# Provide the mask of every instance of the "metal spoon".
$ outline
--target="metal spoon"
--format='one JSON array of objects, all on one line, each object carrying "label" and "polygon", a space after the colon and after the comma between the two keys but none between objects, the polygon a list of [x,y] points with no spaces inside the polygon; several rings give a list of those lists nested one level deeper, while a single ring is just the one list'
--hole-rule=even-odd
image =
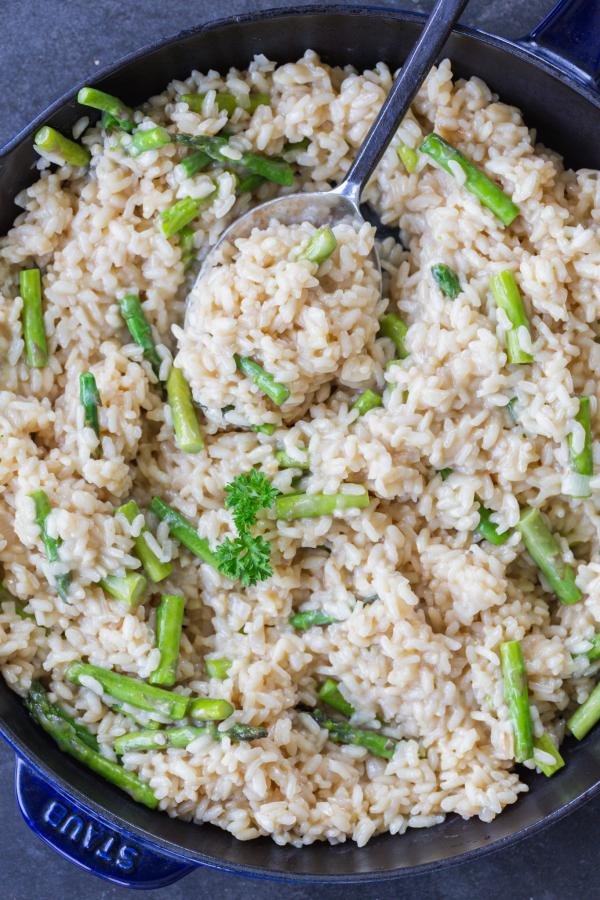
[{"label": "metal spoon", "polygon": [[[365,222],[359,207],[362,191],[408,110],[409,106],[437,57],[468,0],[438,0],[421,35],[395,80],[390,91],[343,181],[331,191],[299,193],[278,197],[255,207],[233,222],[223,233],[205,259],[196,280],[196,284],[214,263],[215,256],[224,242],[234,242],[249,235],[254,228],[265,228],[271,219],[277,219],[281,224],[290,225],[308,221],[316,225],[333,224],[341,221],[350,222],[357,228]],[[373,248],[372,258],[381,280],[381,270],[377,250]],[[186,317],[191,310],[188,302]]]}]

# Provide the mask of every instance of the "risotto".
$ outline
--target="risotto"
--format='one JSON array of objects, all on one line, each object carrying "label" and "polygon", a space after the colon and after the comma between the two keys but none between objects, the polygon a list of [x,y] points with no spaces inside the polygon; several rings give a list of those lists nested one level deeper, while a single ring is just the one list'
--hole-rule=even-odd
[{"label": "risotto", "polygon": [[[229,222],[258,202],[292,190],[325,190],[341,180],[392,82],[384,64],[363,73],[329,66],[309,51],[299,62],[279,65],[257,56],[245,71],[193,73],[135,111],[87,92],[83,99],[105,111],[99,124],[82,118],[68,139],[43,128],[39,179],[16,198],[23,211],[0,246],[1,453],[0,554],[4,574],[0,610],[0,660],[3,676],[58,744],[146,804],[187,820],[214,823],[243,841],[268,834],[279,844],[352,839],[362,846],[375,834],[435,825],[450,813],[490,821],[525,790],[523,765],[550,775],[563,765],[558,748],[567,728],[580,738],[600,716],[594,685],[600,650],[600,516],[596,406],[599,389],[600,250],[598,172],[569,170],[478,78],[454,82],[448,60],[433,69],[366,189],[364,200],[395,236],[378,239],[372,226],[336,225],[330,232],[273,221],[223,251],[194,287],[198,266]],[[472,190],[472,164],[517,211],[508,226]],[[455,149],[440,167],[423,142],[433,132]],[[383,268],[383,292],[370,256],[375,240]]]}]

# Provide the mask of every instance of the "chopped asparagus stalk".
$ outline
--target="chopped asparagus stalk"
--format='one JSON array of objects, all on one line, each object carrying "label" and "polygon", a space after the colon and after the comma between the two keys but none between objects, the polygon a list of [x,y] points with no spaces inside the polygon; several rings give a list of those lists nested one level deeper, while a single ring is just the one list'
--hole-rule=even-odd
[{"label": "chopped asparagus stalk", "polygon": [[[238,106],[237,99],[233,94],[226,92],[216,93],[215,100],[215,104],[220,112],[226,112],[230,117]],[[202,113],[204,100],[206,95],[197,93],[198,94],[184,94],[177,97],[178,101],[186,103],[191,111],[198,113]]]},{"label": "chopped asparagus stalk", "polygon": [[418,154],[416,150],[402,143],[396,148],[396,153],[403,164],[405,169],[408,174],[411,174],[415,172],[418,164]]},{"label": "chopped asparagus stalk", "polygon": [[5,603],[13,603],[14,605],[16,615],[20,618],[25,620],[27,619],[35,621],[35,617],[32,613],[25,611],[25,604],[17,598],[11,594],[4,584],[0,580],[0,607]]},{"label": "chopped asparagus stalk", "polygon": [[158,800],[149,786],[136,775],[115,762],[103,756],[81,737],[81,731],[57,711],[55,706],[49,702],[47,694],[38,686],[31,689],[26,699],[26,705],[32,717],[56,742],[61,750],[67,753],[92,770],[127,793],[135,800],[153,809],[158,806]]},{"label": "chopped asparagus stalk", "polygon": [[39,268],[21,270],[19,277],[22,306],[21,318],[26,360],[30,368],[44,368],[48,361],[48,353],[43,314],[41,275]]},{"label": "chopped asparagus stalk", "polygon": [[79,104],[93,108],[107,114],[111,119],[111,123],[116,125],[123,130],[130,132],[134,130],[135,124],[133,117],[133,110],[116,97],[92,87],[87,86],[81,88],[77,96],[77,100]]},{"label": "chopped asparagus stalk", "polygon": [[356,410],[360,417],[373,409],[383,406],[383,401],[380,394],[370,389],[366,389],[357,399],[351,408]]},{"label": "chopped asparagus stalk", "polygon": [[592,636],[591,641],[592,645],[589,651],[584,654],[591,663],[599,659],[600,659],[600,633],[597,633]]},{"label": "chopped asparagus stalk", "polygon": [[105,592],[134,610],[140,603],[146,590],[147,582],[144,576],[136,572],[127,572],[125,576],[106,575],[99,583]]},{"label": "chopped asparagus stalk", "polygon": [[34,138],[34,145],[39,150],[47,152],[60,158],[64,163],[76,167],[83,167],[88,165],[91,155],[89,150],[76,142],[67,138],[50,126],[43,126],[36,134]]},{"label": "chopped asparagus stalk", "polygon": [[304,450],[298,450],[298,459],[289,455],[283,450],[277,450],[275,453],[276,460],[280,469],[291,468],[296,468],[306,470],[310,468],[310,463],[308,451]]},{"label": "chopped asparagus stalk", "polygon": [[[80,390],[80,400],[84,413],[84,426],[92,429],[98,439],[100,434],[98,410],[100,403],[100,398],[94,375],[90,372],[85,372],[80,374],[79,386]],[[101,446],[99,442],[92,454],[94,458],[98,458],[101,453]]]},{"label": "chopped asparagus stalk", "polygon": [[[534,740],[534,751],[533,758],[536,765],[545,776],[550,777],[559,770],[564,767],[565,763],[558,749],[549,734],[545,732],[538,738]],[[552,757],[552,762],[548,757]]]},{"label": "chopped asparagus stalk", "polygon": [[475,165],[460,152],[435,133],[430,133],[423,142],[419,149],[428,155],[447,172],[455,177],[454,164],[459,166],[464,174],[464,188],[478,198],[482,205],[486,207],[506,226],[510,225],[519,214],[519,208],[502,190],[499,186],[492,181]]},{"label": "chopped asparagus stalk", "polygon": [[227,678],[229,670],[232,664],[232,660],[223,656],[222,658],[205,658],[205,665],[208,676],[220,680]]},{"label": "chopped asparagus stalk", "polygon": [[367,490],[363,490],[359,493],[313,494],[291,494],[278,496],[275,502],[276,516],[280,519],[290,520],[302,518],[330,515],[337,511],[343,511],[351,509],[363,509],[369,505],[370,499]]},{"label": "chopped asparagus stalk", "polygon": [[[173,565],[169,562],[162,562],[150,547],[145,536],[150,532],[145,524],[141,531],[134,541],[135,554],[142,564],[148,576],[153,582],[157,583],[163,580],[171,574]],[[138,505],[132,500],[116,509],[116,513],[123,515],[130,524],[141,514]]]},{"label": "chopped asparagus stalk", "polygon": [[189,225],[185,225],[179,232],[179,245],[181,252],[181,259],[183,266],[185,272],[195,260],[196,256],[194,245],[194,240],[195,234],[193,229]]},{"label": "chopped asparagus stalk", "polygon": [[224,731],[220,731],[212,724],[201,726],[184,725],[174,728],[168,728],[157,732],[147,730],[125,734],[115,739],[114,744],[115,753],[120,756],[128,752],[141,752],[155,750],[161,750],[172,747],[184,749],[195,740],[200,737],[209,736],[214,740],[220,740],[225,736],[229,737],[233,742],[249,741],[267,737],[267,730],[239,723]]},{"label": "chopped asparagus stalk", "polygon": [[237,193],[241,195],[246,193],[250,193],[265,183],[266,179],[259,174],[250,174],[237,179]]},{"label": "chopped asparagus stalk", "polygon": [[522,536],[527,550],[532,559],[544,575],[554,593],[563,604],[570,605],[578,602],[583,596],[581,591],[575,583],[575,572],[572,567],[564,562],[560,546],[557,540],[551,532],[539,509],[526,508],[522,512],[517,528]]},{"label": "chopped asparagus stalk", "polygon": [[567,728],[574,737],[578,740],[582,740],[600,719],[600,683],[592,691],[585,702],[576,709],[567,722]]},{"label": "chopped asparagus stalk", "polygon": [[311,609],[298,612],[294,614],[289,618],[289,622],[292,627],[299,631],[305,631],[315,626],[324,626],[335,623],[338,621],[333,617],[320,610]]},{"label": "chopped asparagus stalk", "polygon": [[322,728],[328,731],[330,740],[339,744],[348,744],[363,747],[376,756],[386,759],[391,759],[394,754],[398,741],[379,732],[354,727],[345,722],[341,723],[331,719],[319,709],[309,709],[309,713]]},{"label": "chopped asparagus stalk", "polygon": [[[51,511],[51,507],[46,493],[42,490],[38,490],[29,495],[34,503],[34,520],[40,530],[40,535],[46,552],[46,556],[49,562],[53,563],[60,560],[59,549],[62,543],[61,539],[50,536],[47,530],[47,521]],[[61,598],[66,602],[71,578],[70,572],[56,576],[55,583],[57,592]]]},{"label": "chopped asparagus stalk", "polygon": [[283,152],[285,154],[304,151],[310,146],[311,141],[309,137],[305,137],[300,140],[293,142],[288,142],[284,145]]},{"label": "chopped asparagus stalk", "polygon": [[445,296],[452,300],[456,299],[461,292],[461,286],[457,274],[448,266],[444,264],[436,264],[431,267],[431,272],[435,282]]},{"label": "chopped asparagus stalk", "polygon": [[442,480],[442,481],[446,481],[451,474],[452,474],[453,470],[452,468],[447,467],[442,469],[440,469],[438,474],[439,474]]},{"label": "chopped asparagus stalk", "polygon": [[200,698],[190,700],[189,709],[189,714],[192,719],[203,721],[217,721],[227,719],[233,712],[235,708],[227,701],[222,699]]},{"label": "chopped asparagus stalk", "polygon": [[251,426],[251,430],[258,433],[264,434],[271,437],[274,433],[277,427],[276,425],[270,423],[266,423],[261,425],[255,425]]},{"label": "chopped asparagus stalk", "polygon": [[172,365],[166,384],[168,401],[171,411],[176,443],[179,449],[187,453],[198,453],[203,449],[204,443],[193,402],[190,388],[181,370]]},{"label": "chopped asparagus stalk", "polygon": [[243,104],[243,105],[247,112],[251,115],[255,112],[258,107],[262,105],[270,106],[270,94],[258,92],[253,92],[249,94],[247,103]]},{"label": "chopped asparagus stalk", "polygon": [[343,696],[339,688],[339,684],[334,679],[328,678],[320,687],[318,693],[318,697],[325,703],[349,719],[354,714],[355,709]]},{"label": "chopped asparagus stalk", "polygon": [[593,475],[593,453],[591,419],[591,402],[589,396],[581,396],[579,400],[579,409],[574,421],[583,429],[584,437],[583,446],[576,451],[574,447],[573,433],[570,433],[568,441],[569,445],[571,469],[575,477],[576,488],[571,492],[571,496],[582,498],[590,496],[591,492],[588,479]]},{"label": "chopped asparagus stalk", "polygon": [[78,736],[87,746],[96,751],[99,751],[99,745],[96,736],[89,731],[86,727],[76,722],[76,720],[56,703],[51,703],[44,689],[39,681],[33,681],[29,691],[29,697],[33,701],[40,704],[47,703],[54,714],[70,724]]},{"label": "chopped asparagus stalk", "polygon": [[209,166],[211,159],[207,154],[200,150],[192,153],[181,161],[180,165],[188,178],[192,177],[199,172],[204,170]]},{"label": "chopped asparagus stalk", "polygon": [[158,667],[149,677],[149,683],[166,686],[175,685],[177,669],[185,603],[184,597],[170,594],[161,596],[160,602],[156,614],[156,644],[160,652],[160,661]]},{"label": "chopped asparagus stalk", "polygon": [[510,323],[510,329],[506,331],[506,345],[508,361],[513,364],[527,364],[533,361],[532,355],[522,347],[522,329],[526,330],[530,342],[529,324],[519,289],[513,273],[507,270],[491,276],[490,287],[497,306],[504,311]]},{"label": "chopped asparagus stalk", "polygon": [[284,160],[274,157],[263,156],[247,151],[234,151],[234,148],[230,148],[228,138],[221,136],[194,136],[181,134],[174,137],[177,142],[202,150],[214,160],[228,167],[235,165],[247,170],[251,174],[259,175],[269,181],[285,186],[293,186],[294,178],[294,172],[292,166]]},{"label": "chopped asparagus stalk", "polygon": [[182,719],[187,715],[191,700],[186,696],[151,685],[135,678],[123,675],[95,665],[77,662],[71,664],[66,671],[66,675],[69,680],[81,685],[88,677],[98,682],[105,692],[117,700],[140,709],[176,720]]},{"label": "chopped asparagus stalk", "polygon": [[142,348],[144,357],[150,364],[155,375],[158,380],[162,360],[157,350],[150,325],[137,295],[129,294],[121,298],[119,305],[120,311],[133,341]]},{"label": "chopped asparagus stalk", "polygon": [[511,531],[509,530],[499,533],[497,524],[491,521],[491,517],[494,511],[480,504],[479,509],[479,523],[476,530],[482,537],[490,543],[497,546],[502,545],[510,538]]},{"label": "chopped asparagus stalk", "polygon": [[380,335],[385,337],[391,340],[395,346],[398,359],[404,359],[409,355],[404,342],[405,337],[409,327],[404,323],[400,317],[394,314],[385,314],[381,320],[380,325]]},{"label": "chopped asparagus stalk", "polygon": [[332,255],[337,246],[337,241],[331,227],[327,225],[316,230],[301,253],[299,254],[298,259],[306,260],[320,265]]},{"label": "chopped asparagus stalk", "polygon": [[163,211],[160,215],[162,231],[165,237],[170,238],[179,232],[199,215],[200,211],[210,203],[215,198],[217,191],[215,187],[211,193],[202,198],[198,198],[186,197],[179,200],[174,204]]},{"label": "chopped asparagus stalk", "polygon": [[161,521],[167,522],[171,534],[192,553],[211,566],[217,569],[217,561],[215,555],[211,550],[207,540],[199,536],[196,530],[188,520],[158,497],[154,497],[151,502],[150,509]]},{"label": "chopped asparagus stalk", "polygon": [[504,683],[504,696],[509,712],[514,738],[514,757],[516,762],[525,762],[533,757],[533,731],[529,703],[527,677],[520,641],[508,641],[500,645],[501,664]]},{"label": "chopped asparagus stalk", "polygon": [[248,378],[279,407],[290,397],[290,391],[286,386],[278,382],[261,366],[252,359],[248,357],[242,357],[235,353],[234,357],[237,369],[246,377]]},{"label": "chopped asparagus stalk", "polygon": [[127,148],[129,155],[136,157],[147,151],[159,149],[169,144],[173,141],[173,137],[163,126],[156,126],[143,130],[137,129],[132,136]]}]

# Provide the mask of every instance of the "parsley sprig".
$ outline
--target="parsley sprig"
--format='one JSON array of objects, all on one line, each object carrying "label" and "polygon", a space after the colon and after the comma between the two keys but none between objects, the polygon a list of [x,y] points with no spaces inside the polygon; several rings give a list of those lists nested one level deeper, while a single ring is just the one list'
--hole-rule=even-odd
[{"label": "parsley sprig", "polygon": [[225,505],[231,512],[238,534],[237,538],[228,538],[219,545],[216,550],[217,567],[225,576],[238,581],[245,586],[251,586],[270,577],[272,573],[269,542],[259,535],[253,536],[249,530],[255,523],[258,512],[271,506],[279,494],[278,490],[272,486],[268,478],[260,470],[252,469],[248,472],[241,474],[225,487]]}]

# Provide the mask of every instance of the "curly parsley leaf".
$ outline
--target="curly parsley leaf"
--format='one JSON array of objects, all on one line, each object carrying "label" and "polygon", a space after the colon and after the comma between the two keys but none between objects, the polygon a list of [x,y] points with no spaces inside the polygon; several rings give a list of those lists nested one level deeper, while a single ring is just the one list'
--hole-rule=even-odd
[{"label": "curly parsley leaf", "polygon": [[243,586],[251,586],[270,577],[272,573],[270,561],[270,544],[261,536],[252,536],[247,531],[243,531],[234,539],[227,539],[217,547],[216,554],[219,571],[233,580],[238,580]]},{"label": "curly parsley leaf", "polygon": [[240,534],[255,523],[257,514],[260,509],[269,508],[279,494],[278,490],[272,486],[266,475],[253,467],[249,472],[238,475],[225,489],[225,506],[231,510],[236,527]]}]

